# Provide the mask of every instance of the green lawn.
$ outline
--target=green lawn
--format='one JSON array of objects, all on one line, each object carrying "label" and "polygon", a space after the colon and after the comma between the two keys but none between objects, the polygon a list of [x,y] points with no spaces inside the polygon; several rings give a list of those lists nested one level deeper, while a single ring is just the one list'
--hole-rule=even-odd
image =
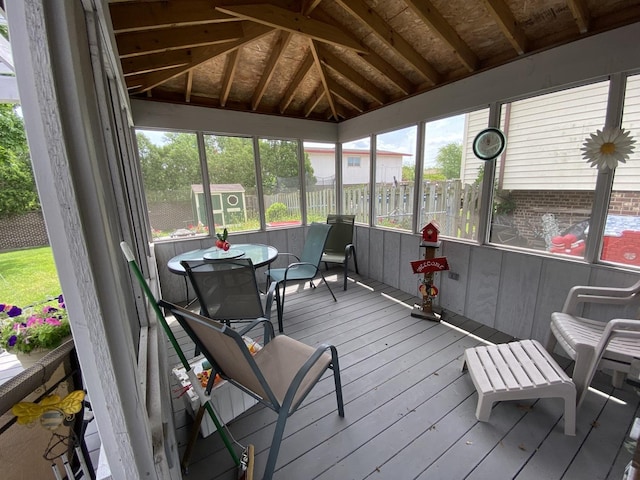
[{"label": "green lawn", "polygon": [[61,290],[50,246],[36,248],[0,253],[0,303],[5,303],[22,307],[41,302],[50,297],[59,295]]}]

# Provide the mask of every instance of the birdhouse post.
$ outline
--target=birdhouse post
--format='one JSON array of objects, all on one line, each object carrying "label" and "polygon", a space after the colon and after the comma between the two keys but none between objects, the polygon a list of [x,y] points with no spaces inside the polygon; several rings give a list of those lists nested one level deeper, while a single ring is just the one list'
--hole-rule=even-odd
[{"label": "birdhouse post", "polygon": [[434,311],[433,306],[433,300],[438,294],[438,290],[433,283],[434,281],[434,273],[449,269],[446,257],[435,257],[436,250],[440,247],[441,243],[439,239],[439,227],[436,222],[432,221],[423,227],[420,247],[425,249],[424,254],[424,259],[410,262],[414,273],[423,275],[420,280],[418,289],[421,297],[421,303],[414,305],[411,315],[415,317],[422,318],[434,321],[439,321],[441,317],[440,313]]}]

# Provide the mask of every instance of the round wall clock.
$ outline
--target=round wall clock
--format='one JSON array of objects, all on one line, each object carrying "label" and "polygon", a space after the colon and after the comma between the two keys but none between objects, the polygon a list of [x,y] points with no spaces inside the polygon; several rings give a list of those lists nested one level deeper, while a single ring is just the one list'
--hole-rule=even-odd
[{"label": "round wall clock", "polygon": [[497,128],[491,127],[485,129],[478,133],[473,142],[473,152],[475,156],[482,160],[491,160],[499,156],[504,150],[506,146],[506,138],[503,132]]}]

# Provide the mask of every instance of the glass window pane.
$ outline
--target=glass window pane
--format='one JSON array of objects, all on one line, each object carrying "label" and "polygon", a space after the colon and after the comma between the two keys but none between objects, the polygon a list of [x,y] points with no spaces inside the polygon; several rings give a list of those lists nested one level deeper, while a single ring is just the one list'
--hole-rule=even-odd
[{"label": "glass window pane", "polygon": [[487,126],[489,110],[484,109],[462,115],[458,115],[426,123],[425,128],[424,164],[421,198],[420,228],[432,221],[437,221],[442,236],[476,240],[479,215],[480,198],[483,163],[473,155],[471,143],[476,134]]},{"label": "glass window pane", "polygon": [[320,143],[304,142],[305,164],[310,163],[310,169],[305,170],[307,205],[307,223],[318,222],[325,222],[328,214],[337,212],[336,198],[335,151],[335,144],[327,143]]},{"label": "glass window pane", "polygon": [[375,198],[375,225],[412,231],[412,224],[414,197],[415,165],[415,156],[417,125],[407,128],[379,135],[376,140],[376,176],[374,200]]},{"label": "glass window pane", "polygon": [[[220,232],[226,227],[230,233],[235,232],[261,229],[257,197],[255,159],[252,139],[248,138],[208,135],[204,135],[205,149],[215,224],[215,231]],[[206,218],[204,201],[203,197],[198,204],[199,214]]]},{"label": "glass window pane", "polygon": [[[266,221],[268,227],[278,227],[301,224],[301,214],[300,205],[301,199],[298,154],[298,145],[296,141],[259,139],[260,159],[264,197]],[[305,169],[310,169],[310,163],[305,163]]]},{"label": "glass window pane", "polygon": [[342,161],[343,187],[343,212],[346,214],[355,215],[355,221],[358,223],[369,224],[369,182],[370,160],[370,138],[366,137],[362,139],[342,144]]},{"label": "glass window pane", "polygon": [[153,240],[187,237],[199,235],[208,235],[208,228],[205,221],[198,214],[196,199],[198,187],[202,190],[201,171],[198,152],[196,135],[192,133],[183,133],[136,130],[136,134],[144,188]]},{"label": "glass window pane", "polygon": [[635,139],[634,150],[625,163],[619,163],[614,174],[614,181],[609,205],[607,221],[605,228],[601,256],[602,260],[630,266],[640,267],[640,75],[627,78],[622,124],[622,128],[630,132],[631,139]]},{"label": "glass window pane", "polygon": [[501,116],[503,120],[502,128],[507,138],[507,146],[504,154],[497,161],[494,182],[495,188],[490,242],[510,245],[580,257],[584,255],[585,243],[593,201],[597,172],[583,160],[581,150],[585,137],[604,125],[609,82],[607,81],[534,97],[504,105]]}]

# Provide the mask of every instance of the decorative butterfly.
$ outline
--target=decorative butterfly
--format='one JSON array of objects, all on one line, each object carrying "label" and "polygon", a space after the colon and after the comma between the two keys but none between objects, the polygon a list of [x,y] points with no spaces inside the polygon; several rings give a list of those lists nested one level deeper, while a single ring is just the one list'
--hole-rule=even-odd
[{"label": "decorative butterfly", "polygon": [[68,394],[66,397],[62,398],[58,395],[54,394],[46,397],[38,403],[28,402],[21,402],[13,406],[11,410],[13,414],[17,417],[17,423],[25,425],[35,424],[39,419],[41,425],[48,430],[55,430],[61,425],[64,419],[71,420],[75,414],[81,411],[85,393],[83,390],[77,390]]}]

